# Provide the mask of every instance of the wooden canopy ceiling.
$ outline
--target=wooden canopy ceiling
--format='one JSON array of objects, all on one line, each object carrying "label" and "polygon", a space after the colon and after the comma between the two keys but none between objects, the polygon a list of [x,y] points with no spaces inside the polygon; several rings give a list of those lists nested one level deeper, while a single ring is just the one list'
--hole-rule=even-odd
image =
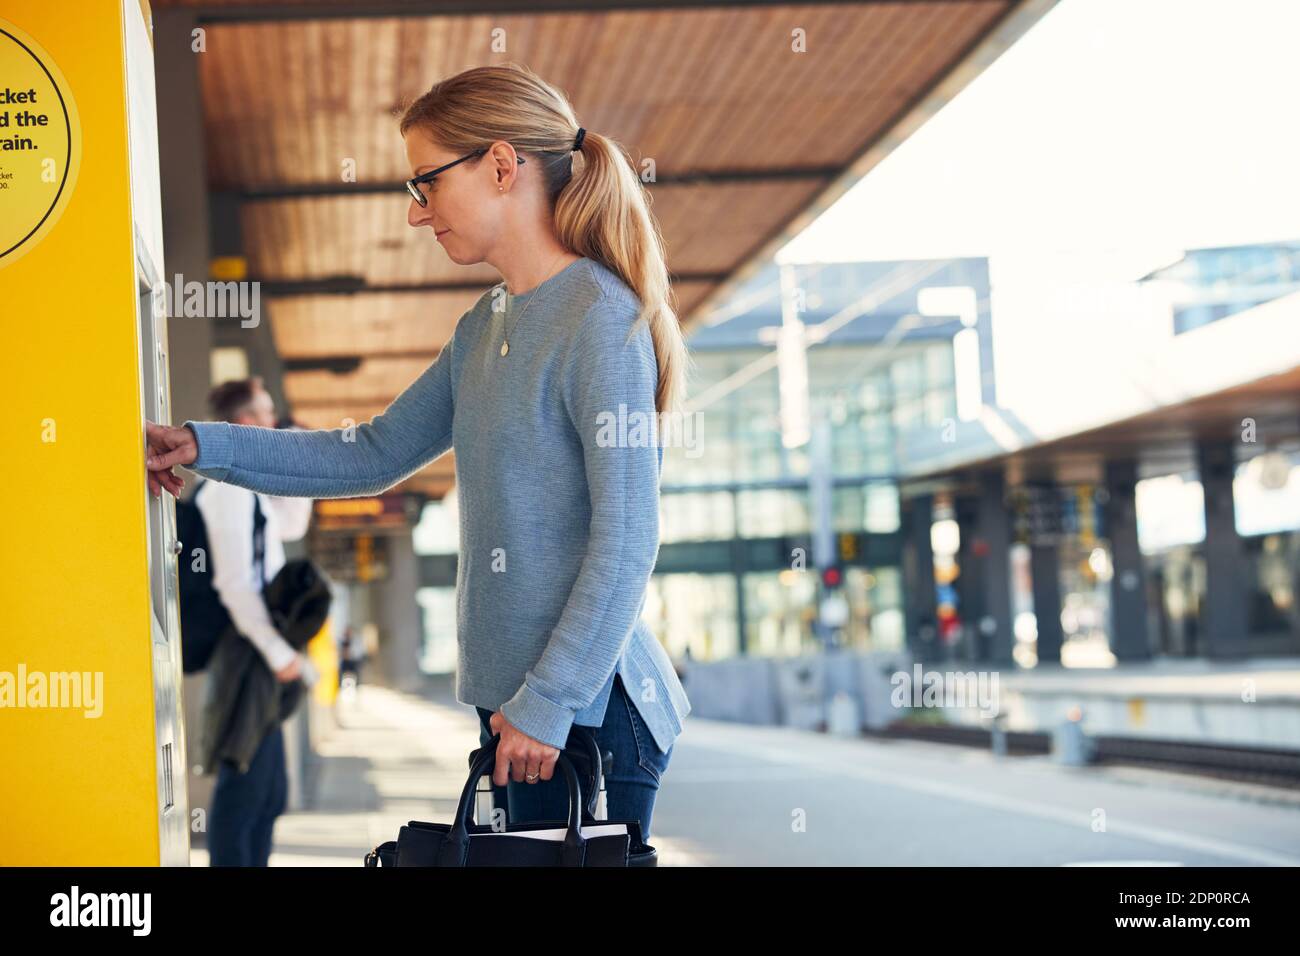
[{"label": "wooden canopy ceiling", "polygon": [[[362,422],[381,410],[431,361],[465,309],[499,277],[490,266],[463,268],[449,261],[428,230],[410,230],[400,181],[410,175],[393,112],[437,80],[476,65],[522,62],[568,94],[583,125],[623,142],[635,160],[654,159],[658,180],[648,185],[666,244],[680,316],[688,324],[838,191],[871,151],[886,152],[900,124],[1021,5],[1020,0],[909,0],[776,4],[764,2],[489,0],[483,3],[154,0],[155,7],[191,8],[204,32],[205,51],[198,56],[210,189],[236,195],[250,278],[260,279],[278,350],[286,363],[285,392],[295,416],[313,427],[337,427],[345,416]],[[449,455],[406,484],[438,497],[455,477]],[[803,29],[807,52],[793,52],[793,31]],[[505,53],[493,52],[493,40],[504,37]]]}]

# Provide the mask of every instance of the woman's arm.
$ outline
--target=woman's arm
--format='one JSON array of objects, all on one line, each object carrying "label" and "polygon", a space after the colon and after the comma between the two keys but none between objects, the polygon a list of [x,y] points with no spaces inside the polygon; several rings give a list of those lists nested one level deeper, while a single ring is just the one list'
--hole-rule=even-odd
[{"label": "woman's arm", "polygon": [[[551,747],[564,748],[575,713],[589,705],[612,674],[638,616],[659,546],[658,482],[661,458],[655,404],[657,364],[648,328],[641,324],[629,340],[630,321],[627,312],[600,300],[587,315],[565,362],[564,400],[582,442],[591,511],[587,551],[565,607],[542,654],[515,695],[501,706],[500,712],[513,727]],[[620,435],[607,424],[618,419],[620,404],[627,407],[628,436],[635,438],[636,417],[644,414],[644,444],[629,446],[607,440]]]},{"label": "woman's arm", "polygon": [[381,413],[369,422],[344,428],[307,430],[274,429],[220,422],[184,422],[196,437],[197,453],[190,463],[164,455],[163,465],[181,463],[204,477],[272,495],[317,498],[339,498],[372,495],[386,490],[450,449],[454,408],[451,371],[454,332],[434,362]]}]

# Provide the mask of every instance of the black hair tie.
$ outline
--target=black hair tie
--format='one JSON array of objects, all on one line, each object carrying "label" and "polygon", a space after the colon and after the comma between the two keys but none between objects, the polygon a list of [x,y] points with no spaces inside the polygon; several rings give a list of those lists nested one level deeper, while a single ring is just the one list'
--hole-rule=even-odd
[{"label": "black hair tie", "polygon": [[574,145],[573,144],[572,151],[581,151],[584,140],[586,131],[585,128],[580,127],[577,133]]}]

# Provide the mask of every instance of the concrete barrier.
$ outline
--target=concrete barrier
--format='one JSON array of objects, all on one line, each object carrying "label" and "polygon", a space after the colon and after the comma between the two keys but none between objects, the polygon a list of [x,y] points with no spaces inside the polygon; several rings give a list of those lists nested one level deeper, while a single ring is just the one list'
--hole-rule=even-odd
[{"label": "concrete barrier", "polygon": [[909,672],[912,666],[912,656],[906,651],[872,652],[857,655],[856,663],[858,694],[861,702],[863,728],[877,732],[906,715],[906,709],[895,706],[892,699],[894,688],[892,681],[894,674],[901,672]]},{"label": "concrete barrier", "polygon": [[902,715],[890,700],[893,673],[911,668],[908,652],[867,652],[833,649],[824,653],[781,658],[736,658],[713,662],[691,662],[686,669],[686,687],[694,716],[754,724],[787,726],[810,730],[826,730],[831,719],[830,702],[847,696],[853,703],[852,709],[841,706],[835,713],[836,733],[857,733],[864,728],[881,729]]},{"label": "concrete barrier", "polygon": [[704,663],[692,662],[685,669],[684,687],[691,703],[692,715],[712,719],[763,725],[777,725],[780,721],[771,659],[740,657],[721,661]]}]

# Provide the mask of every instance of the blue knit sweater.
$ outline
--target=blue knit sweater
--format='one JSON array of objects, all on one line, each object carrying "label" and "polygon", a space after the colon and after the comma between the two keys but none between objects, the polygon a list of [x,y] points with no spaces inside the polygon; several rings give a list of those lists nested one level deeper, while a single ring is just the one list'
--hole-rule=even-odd
[{"label": "blue knit sweater", "polygon": [[[344,429],[295,431],[189,420],[200,449],[192,470],[208,478],[275,495],[338,499],[381,493],[454,447],[460,521],[457,603],[458,662],[457,699],[501,713],[514,727],[551,746],[564,747],[571,724],[600,726],[617,671],[661,750],[669,749],[691,707],[667,654],[639,616],[658,549],[658,493],[663,454],[654,430],[657,365],[648,327],[636,321],[639,303],[634,293],[611,269],[583,257],[525,294],[508,296],[499,284],[462,316],[438,358],[373,421]],[[504,330],[509,329],[509,354],[500,355]]]}]

